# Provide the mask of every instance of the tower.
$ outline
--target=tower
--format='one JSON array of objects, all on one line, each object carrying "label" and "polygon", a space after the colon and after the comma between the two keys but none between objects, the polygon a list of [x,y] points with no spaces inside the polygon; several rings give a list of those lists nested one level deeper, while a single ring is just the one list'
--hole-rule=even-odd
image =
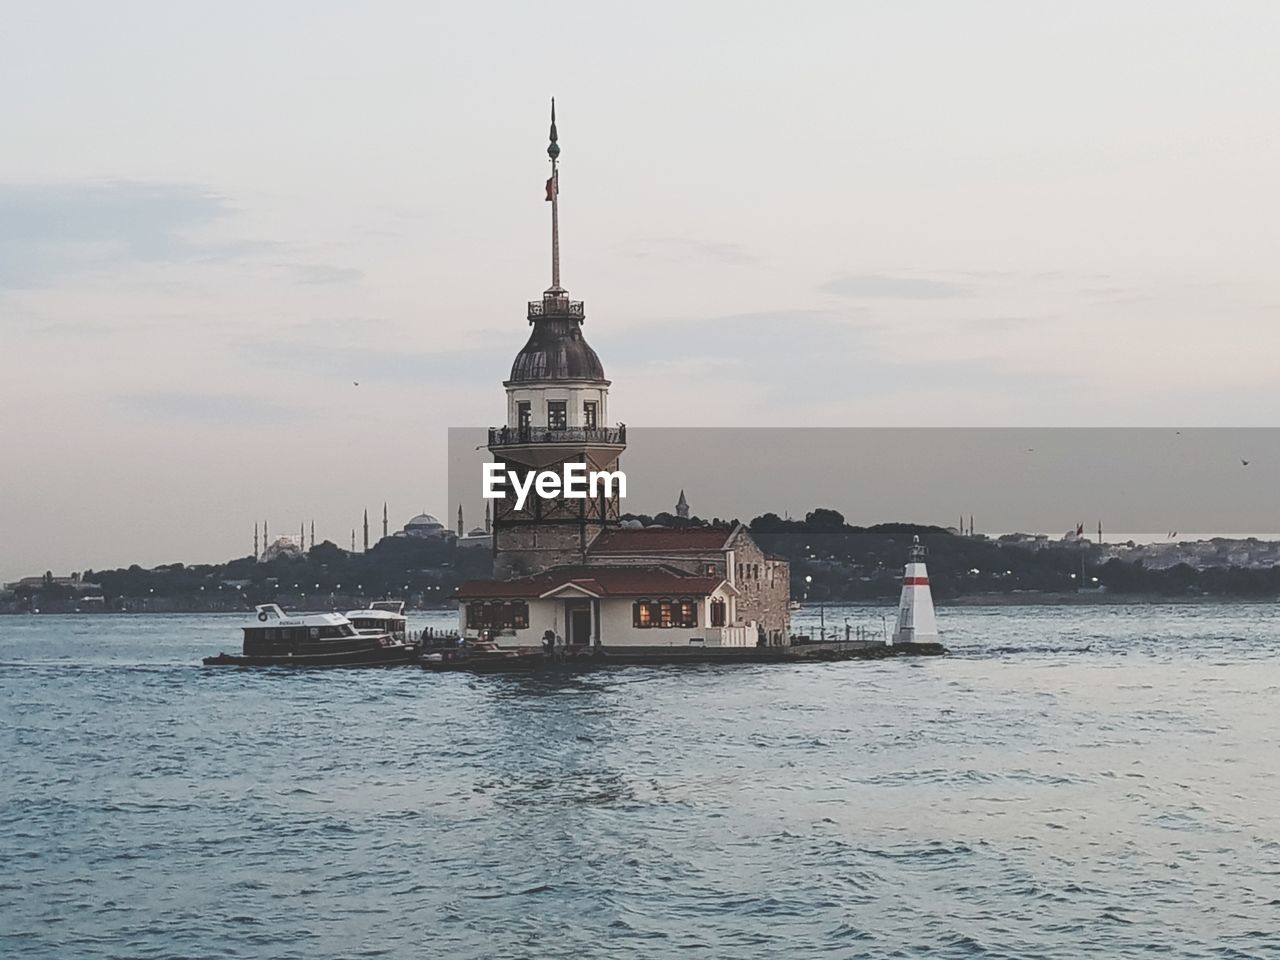
[{"label": "tower", "polygon": [[387,504],[384,500],[384,506],[382,522],[382,536],[384,540],[388,537],[388,511]]},{"label": "tower", "polygon": [[688,519],[689,515],[689,506],[683,489],[682,488],[675,508],[677,517],[681,519]]},{"label": "tower", "polygon": [[356,539],[355,530],[356,529],[352,528],[351,533],[351,553],[354,553],[356,548]]},{"label": "tower", "polygon": [[365,508],[363,516],[363,552],[368,552],[369,546],[369,525],[367,508],[366,510]]},{"label": "tower", "polygon": [[459,503],[457,517],[457,523],[456,527],[458,539],[465,536],[464,520],[463,515],[463,508],[461,503]]},{"label": "tower", "polygon": [[920,544],[918,536],[914,536],[905,569],[897,619],[891,643],[937,643],[939,639],[925,560],[927,549]]},{"label": "tower", "polygon": [[257,522],[255,522],[254,535],[254,541],[253,554],[256,560],[260,556],[259,541],[259,526]]},{"label": "tower", "polygon": [[300,523],[300,535],[298,544],[300,551],[305,552],[306,550],[305,524]]},{"label": "tower", "polygon": [[484,530],[486,535],[490,535],[492,531],[491,510],[489,501],[486,498],[485,505]]},{"label": "tower", "polygon": [[263,548],[264,552],[270,544],[267,521],[263,520]]},{"label": "tower", "polygon": [[[546,201],[551,203],[551,284],[539,300],[528,302],[527,319],[533,331],[514,361],[509,379],[503,382],[507,395],[507,425],[489,430],[488,450],[503,469],[524,477],[530,472],[547,469],[560,471],[564,463],[585,463],[587,471],[616,471],[625,445],[625,425],[608,426],[608,386],[600,360],[581,334],[586,315],[582,301],[571,300],[560,281],[558,158],[560,154],[553,99],[548,148],[552,174],[546,182]],[[553,566],[583,562],[589,545],[602,530],[621,521],[616,483],[608,494],[602,485],[595,499],[569,499],[559,495],[543,498],[531,493],[522,510],[516,510],[514,493],[495,501],[492,521],[496,576],[501,578],[539,572]]]},{"label": "tower", "polygon": [[315,545],[315,541],[314,520],[310,521],[310,548],[314,549]]}]

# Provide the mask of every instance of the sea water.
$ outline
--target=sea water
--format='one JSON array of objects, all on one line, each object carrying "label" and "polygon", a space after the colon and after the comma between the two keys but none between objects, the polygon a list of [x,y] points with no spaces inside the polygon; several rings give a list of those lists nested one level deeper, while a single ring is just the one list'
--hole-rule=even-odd
[{"label": "sea water", "polygon": [[[0,617],[0,956],[29,958],[632,957],[1276,957],[1280,952],[1280,619],[1275,605],[940,608],[946,658],[774,666],[625,668],[544,676],[433,675],[415,668],[315,671],[202,668],[199,657],[239,647],[237,616]],[[826,608],[827,627],[879,626],[884,608]],[[411,629],[450,624],[445,614],[413,617]],[[813,628],[818,610],[798,615]]]}]

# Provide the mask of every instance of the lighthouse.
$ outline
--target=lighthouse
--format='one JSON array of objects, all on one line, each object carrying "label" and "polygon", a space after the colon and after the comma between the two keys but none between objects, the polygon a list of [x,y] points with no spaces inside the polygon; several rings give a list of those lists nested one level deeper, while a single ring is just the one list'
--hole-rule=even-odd
[{"label": "lighthouse", "polygon": [[924,560],[927,550],[919,543],[919,537],[915,536],[908,555],[908,561],[905,568],[897,620],[891,643],[938,643],[939,639],[926,566]]}]

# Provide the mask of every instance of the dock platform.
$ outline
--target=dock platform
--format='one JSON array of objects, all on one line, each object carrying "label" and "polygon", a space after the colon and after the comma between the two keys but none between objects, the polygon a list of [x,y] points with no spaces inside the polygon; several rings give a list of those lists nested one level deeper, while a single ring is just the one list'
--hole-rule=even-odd
[{"label": "dock platform", "polygon": [[437,672],[487,672],[534,671],[550,669],[594,669],[622,666],[655,666],[705,664],[727,665],[746,664],[786,664],[864,659],[946,655],[946,649],[939,643],[886,644],[880,641],[832,641],[767,647],[695,647],[652,646],[600,647],[550,656],[540,651],[470,654],[464,648],[438,659],[423,659],[420,664],[424,669]]}]

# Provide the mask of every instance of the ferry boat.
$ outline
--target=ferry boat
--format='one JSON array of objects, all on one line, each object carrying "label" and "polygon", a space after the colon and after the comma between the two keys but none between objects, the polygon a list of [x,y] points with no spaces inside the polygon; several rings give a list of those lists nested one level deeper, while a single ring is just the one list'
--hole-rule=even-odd
[{"label": "ferry boat", "polygon": [[407,621],[404,601],[387,600],[371,602],[367,608],[348,611],[346,616],[358,633],[374,635],[387,634],[401,641],[407,641]]},{"label": "ferry boat", "polygon": [[418,645],[407,642],[402,632],[398,638],[388,630],[377,632],[358,630],[347,616],[335,613],[288,615],[276,604],[262,604],[255,607],[256,619],[245,626],[242,655],[221,653],[217,656],[203,658],[204,665],[257,666],[366,666],[403,664],[417,661]]}]

